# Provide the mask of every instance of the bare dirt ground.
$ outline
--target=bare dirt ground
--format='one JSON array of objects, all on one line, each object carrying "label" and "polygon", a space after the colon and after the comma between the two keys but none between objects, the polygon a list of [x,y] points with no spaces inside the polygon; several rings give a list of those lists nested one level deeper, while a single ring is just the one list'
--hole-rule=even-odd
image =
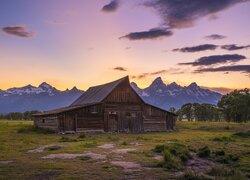
[{"label": "bare dirt ground", "polygon": [[136,149],[130,148],[126,148],[124,149],[116,149],[112,151],[113,153],[120,154],[127,154],[129,152],[138,152],[138,150]]},{"label": "bare dirt ground", "polygon": [[98,146],[98,148],[109,149],[110,149],[114,148],[114,144],[107,144],[109,143]]},{"label": "bare dirt ground", "polygon": [[105,155],[93,153],[91,152],[85,152],[87,153],[79,154],[72,154],[68,153],[56,154],[50,154],[42,157],[42,159],[74,159],[80,157],[84,157],[97,160],[101,159],[105,159],[106,157]]},{"label": "bare dirt ground", "polygon": [[0,164],[9,164],[14,162],[15,161],[9,160],[0,160]]},{"label": "bare dirt ground", "polygon": [[141,170],[141,165],[137,163],[133,162],[123,161],[111,161],[110,163],[113,165],[120,167],[121,167],[125,170],[123,171],[136,171]]}]

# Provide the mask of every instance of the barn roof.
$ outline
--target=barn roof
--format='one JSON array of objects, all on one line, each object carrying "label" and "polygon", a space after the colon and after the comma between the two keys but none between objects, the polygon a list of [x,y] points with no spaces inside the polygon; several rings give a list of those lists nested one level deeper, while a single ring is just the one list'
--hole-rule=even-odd
[{"label": "barn roof", "polygon": [[124,77],[115,81],[101,85],[96,86],[92,87],[91,87],[81,96],[75,101],[71,104],[71,106],[82,105],[88,104],[99,103],[103,101],[120,83],[124,81],[129,81],[128,78],[128,76]]},{"label": "barn roof", "polygon": [[96,103],[92,104],[87,104],[79,106],[69,106],[61,108],[51,110],[47,111],[45,111],[34,114],[34,116],[39,116],[50,115],[57,114],[68,111],[73,110],[80,108],[89,106],[94,105],[96,105]]}]

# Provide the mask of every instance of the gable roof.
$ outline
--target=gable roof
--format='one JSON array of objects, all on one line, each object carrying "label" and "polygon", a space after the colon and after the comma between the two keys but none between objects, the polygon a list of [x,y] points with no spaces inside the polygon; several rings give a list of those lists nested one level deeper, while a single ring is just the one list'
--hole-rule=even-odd
[{"label": "gable roof", "polygon": [[119,84],[125,81],[129,81],[128,76],[127,76],[125,77],[124,77],[115,81],[101,85],[96,86],[92,87],[91,87],[82,95],[75,101],[69,106],[77,106],[89,104],[99,103],[103,101]]}]

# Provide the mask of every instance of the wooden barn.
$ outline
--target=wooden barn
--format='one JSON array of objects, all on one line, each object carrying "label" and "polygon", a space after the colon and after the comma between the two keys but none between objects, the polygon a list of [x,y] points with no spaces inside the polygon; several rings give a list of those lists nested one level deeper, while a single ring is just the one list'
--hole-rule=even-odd
[{"label": "wooden barn", "polygon": [[34,115],[35,119],[33,124],[38,127],[48,128],[58,132],[77,131],[75,132],[88,131],[122,132],[130,132],[135,133],[147,131],[168,131],[175,130],[176,115],[172,113],[149,104],[145,103],[130,85],[128,76],[120,79],[106,84],[90,87],[87,91],[68,107],[42,112]]}]

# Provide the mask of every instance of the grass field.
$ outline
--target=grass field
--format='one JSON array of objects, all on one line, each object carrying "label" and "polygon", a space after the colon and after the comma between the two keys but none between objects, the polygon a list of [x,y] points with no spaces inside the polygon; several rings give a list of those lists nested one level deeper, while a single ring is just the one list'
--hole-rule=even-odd
[{"label": "grass field", "polygon": [[[230,172],[217,172],[214,170],[211,177],[234,179],[246,179],[250,178],[250,139],[249,135],[250,127],[250,123],[243,124],[220,122],[177,122],[177,130],[174,132],[158,132],[138,134],[114,134],[106,133],[91,135],[82,135],[79,139],[79,134],[70,135],[50,134],[33,130],[31,121],[14,121],[0,120],[0,179],[130,179],[185,179],[184,175],[199,179],[197,174],[187,170],[185,163],[176,169],[166,168],[159,165],[161,160],[155,158],[158,154],[152,151],[157,145],[176,143],[186,146],[193,155],[198,152],[200,148],[206,146],[211,150],[211,155],[205,159],[215,163],[216,167],[228,168]],[[79,154],[89,152],[105,155],[105,159],[98,160],[81,157],[73,159],[42,159],[41,157],[51,154],[68,153],[75,154]],[[113,164],[112,161],[134,162],[141,167],[128,170]],[[27,151],[49,144],[63,145],[62,149],[48,149],[42,152],[32,153]],[[134,149],[137,151],[120,154],[114,151],[118,149]],[[98,146],[109,143],[114,145],[114,147],[104,149]],[[213,154],[224,150],[225,154],[219,158]],[[213,167],[207,166],[208,171]],[[228,160],[229,157],[234,157]]]}]

